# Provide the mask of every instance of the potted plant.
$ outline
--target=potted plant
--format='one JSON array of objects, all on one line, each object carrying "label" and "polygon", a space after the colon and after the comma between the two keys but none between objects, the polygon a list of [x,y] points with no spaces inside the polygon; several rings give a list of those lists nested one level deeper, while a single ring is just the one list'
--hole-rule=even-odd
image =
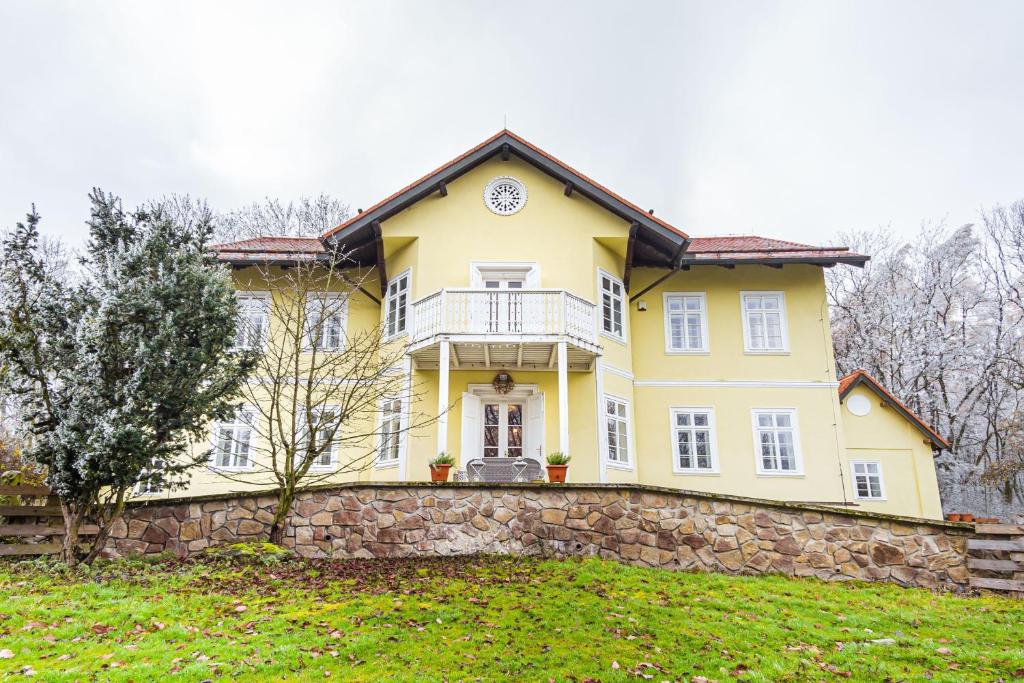
[{"label": "potted plant", "polygon": [[946,515],[947,520],[951,522],[960,522],[962,515],[959,513],[950,513]]},{"label": "potted plant", "polygon": [[564,483],[566,479],[566,474],[571,457],[569,455],[559,452],[555,452],[547,455],[547,470],[549,483]]},{"label": "potted plant", "polygon": [[435,457],[429,464],[432,482],[447,482],[450,468],[455,464],[455,459],[444,451]]}]

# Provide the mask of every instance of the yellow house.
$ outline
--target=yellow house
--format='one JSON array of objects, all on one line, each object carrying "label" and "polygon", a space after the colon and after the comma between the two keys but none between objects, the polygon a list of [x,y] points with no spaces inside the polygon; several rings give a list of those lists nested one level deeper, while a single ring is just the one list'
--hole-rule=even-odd
[{"label": "yellow house", "polygon": [[[351,294],[343,324],[347,331],[378,324],[407,348],[402,370],[421,388],[416,405],[382,406],[381,448],[372,466],[338,478],[383,481],[429,480],[428,461],[442,451],[454,456],[459,473],[479,473],[494,463],[543,461],[552,451],[570,454],[569,482],[637,483],[782,500],[859,506],[884,512],[936,518],[942,516],[931,453],[945,442],[864,374],[840,392],[831,342],[823,268],[862,266],[868,258],[836,247],[823,248],[758,237],[698,237],[671,226],[506,129],[318,238],[263,238],[218,247],[222,259],[234,266],[240,289],[253,289],[245,275],[249,264],[288,263],[338,246],[374,275],[373,284]],[[388,424],[398,425],[414,408],[437,415],[436,421],[399,439],[387,439]],[[202,470],[194,475],[190,493],[240,488]]]}]

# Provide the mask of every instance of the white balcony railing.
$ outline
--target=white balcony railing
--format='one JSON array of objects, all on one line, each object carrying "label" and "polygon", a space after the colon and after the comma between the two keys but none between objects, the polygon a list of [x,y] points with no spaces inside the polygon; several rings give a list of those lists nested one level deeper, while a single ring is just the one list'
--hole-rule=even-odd
[{"label": "white balcony railing", "polygon": [[444,289],[427,296],[413,304],[413,340],[420,341],[442,334],[453,335],[553,335],[564,336],[592,344],[595,339],[595,304],[564,290],[535,289],[526,290]]}]

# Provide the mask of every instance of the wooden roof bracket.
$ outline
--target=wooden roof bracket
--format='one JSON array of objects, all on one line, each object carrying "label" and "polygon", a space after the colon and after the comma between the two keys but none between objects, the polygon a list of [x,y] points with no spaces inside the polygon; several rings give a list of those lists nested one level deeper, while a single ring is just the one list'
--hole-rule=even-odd
[{"label": "wooden roof bracket", "polygon": [[374,237],[376,250],[376,264],[379,274],[381,293],[381,297],[385,296],[387,292],[388,283],[386,271],[386,265],[384,255],[384,249],[381,226],[378,221],[374,221],[371,225]]},{"label": "wooden roof bracket", "polygon": [[633,222],[630,228],[625,258],[625,263],[623,277],[623,286],[626,293],[629,293],[630,279],[633,265],[636,241],[640,226],[638,222]]},{"label": "wooden roof bracket", "polygon": [[691,240],[685,239],[677,250],[672,260],[672,266],[668,273],[659,278],[645,288],[629,299],[630,303],[636,300],[641,296],[659,285],[681,269],[688,270],[688,266],[684,266],[682,262],[684,254]]}]

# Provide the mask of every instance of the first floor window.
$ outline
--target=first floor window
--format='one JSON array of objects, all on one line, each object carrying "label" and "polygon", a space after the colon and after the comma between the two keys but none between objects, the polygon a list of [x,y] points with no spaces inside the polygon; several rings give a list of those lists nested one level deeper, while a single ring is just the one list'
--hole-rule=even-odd
[{"label": "first floor window", "polygon": [[608,451],[607,457],[610,462],[626,464],[629,460],[628,431],[628,406],[626,402],[615,397],[605,396]]},{"label": "first floor window", "polygon": [[402,401],[398,399],[388,399],[383,403],[380,447],[378,459],[380,463],[393,463],[398,461],[402,424]]},{"label": "first floor window", "polygon": [[140,481],[136,489],[137,495],[148,495],[160,493],[164,490],[162,484],[150,478],[152,474],[164,470],[165,464],[162,459],[153,459],[149,467],[143,470],[142,475],[142,481]]},{"label": "first floor window", "polygon": [[238,317],[236,330],[235,347],[240,349],[261,350],[268,335],[270,300],[268,296],[260,294],[239,294],[237,298],[238,304]]},{"label": "first floor window", "polygon": [[713,439],[713,414],[710,408],[681,408],[672,410],[673,429],[675,453],[675,469],[684,472],[712,471],[715,469]]},{"label": "first floor window", "polygon": [[253,438],[253,426],[255,422],[255,411],[247,408],[239,411],[231,421],[220,423],[214,429],[214,463],[217,468],[248,468],[251,464],[251,454]]},{"label": "first floor window", "polygon": [[759,468],[762,473],[787,474],[797,474],[799,469],[795,420],[795,410],[755,410],[753,414],[754,418],[755,439],[758,452],[758,460]]},{"label": "first floor window", "polygon": [[386,324],[388,336],[394,336],[405,332],[407,323],[407,308],[409,292],[409,285],[410,273],[406,271],[392,280],[388,285],[385,307],[387,317]]},{"label": "first floor window", "polygon": [[599,276],[601,288],[602,331],[619,339],[624,337],[623,324],[623,286],[622,282],[602,271]]},{"label": "first floor window", "polygon": [[852,462],[854,491],[857,499],[884,499],[884,491],[880,462]]},{"label": "first floor window", "polygon": [[337,351],[343,347],[347,314],[347,301],[343,296],[335,295],[322,295],[324,296],[311,297],[306,306],[306,348],[328,351]]},{"label": "first floor window", "polygon": [[701,292],[692,294],[665,294],[665,304],[667,348],[672,352],[707,352],[707,328],[705,298]]},{"label": "first floor window", "polygon": [[312,409],[313,424],[312,429],[308,424],[305,410],[300,411],[297,417],[298,436],[295,454],[297,461],[304,461],[308,454],[313,453],[312,468],[328,468],[334,465],[334,442],[339,426],[338,411],[332,407],[321,407]]},{"label": "first floor window", "polygon": [[745,334],[745,350],[749,352],[781,352],[787,349],[784,301],[782,293],[774,292],[746,292],[742,294],[743,322]]}]

